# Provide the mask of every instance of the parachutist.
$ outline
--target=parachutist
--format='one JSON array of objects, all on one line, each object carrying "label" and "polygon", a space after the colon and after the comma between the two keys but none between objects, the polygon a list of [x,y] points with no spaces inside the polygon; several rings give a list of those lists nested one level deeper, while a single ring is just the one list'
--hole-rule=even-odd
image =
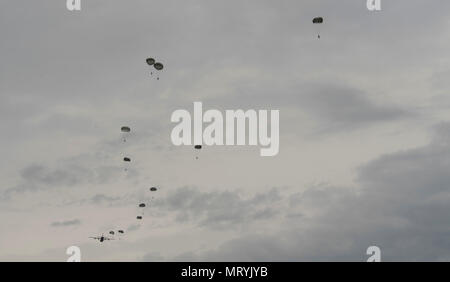
[{"label": "parachutist", "polygon": [[126,142],[126,134],[130,133],[131,131],[130,127],[126,126],[122,126],[124,127],[121,127],[121,131],[123,135],[123,142]]},{"label": "parachutist", "polygon": [[[158,71],[159,71],[163,70],[164,66],[162,63],[158,62],[153,58],[147,58],[146,61],[149,66],[153,66],[154,69]],[[153,75],[153,71],[151,71],[151,76]],[[159,77],[156,79],[159,80]]]},{"label": "parachutist", "polygon": [[[315,18],[314,18],[312,22],[314,23],[312,24],[318,25],[316,24],[321,25],[324,21],[323,17],[317,17]],[[318,34],[318,39],[320,39],[320,34]]]}]

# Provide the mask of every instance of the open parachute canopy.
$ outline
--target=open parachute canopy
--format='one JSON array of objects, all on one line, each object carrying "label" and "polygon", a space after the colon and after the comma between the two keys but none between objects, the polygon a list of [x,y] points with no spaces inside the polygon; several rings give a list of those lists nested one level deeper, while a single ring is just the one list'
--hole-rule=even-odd
[{"label": "open parachute canopy", "polygon": [[124,127],[121,127],[121,132],[127,133],[131,131],[130,127],[126,126],[122,126]]},{"label": "open parachute canopy", "polygon": [[315,18],[314,18],[312,22],[315,24],[322,24],[324,20],[322,17],[317,17]]},{"label": "open parachute canopy", "polygon": [[147,58],[146,61],[148,65],[154,65],[156,61],[154,60],[156,59],[151,58]]},{"label": "open parachute canopy", "polygon": [[156,62],[157,63],[153,63],[155,64],[153,65],[156,70],[162,70],[164,67],[162,63]]}]

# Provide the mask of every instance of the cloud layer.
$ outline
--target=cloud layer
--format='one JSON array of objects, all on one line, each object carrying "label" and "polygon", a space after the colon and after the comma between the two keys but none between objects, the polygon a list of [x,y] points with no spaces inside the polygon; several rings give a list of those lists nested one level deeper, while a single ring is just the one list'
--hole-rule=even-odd
[{"label": "cloud layer", "polygon": [[[82,11],[75,14],[66,10],[64,1],[4,1],[0,3],[0,126],[1,133],[0,192],[0,260],[65,261],[65,249],[75,244],[82,248],[84,261],[181,260],[283,260],[364,260],[367,246],[379,245],[384,260],[449,260],[448,209],[450,106],[448,75],[450,25],[449,21],[450,1],[440,1],[437,5],[418,0],[385,1],[382,12],[367,12],[365,1],[305,0],[198,1],[194,4],[176,0],[134,1],[105,0],[84,1]],[[255,147],[204,147],[197,161],[192,148],[172,146],[170,115],[176,109],[191,109],[194,101],[202,101],[205,109],[280,109],[280,154],[272,158],[261,158]],[[127,231],[124,237],[103,248],[88,238],[119,228]],[[150,56],[162,61],[165,67],[157,81],[144,61]],[[318,31],[310,22],[314,16],[324,16],[325,22]],[[132,127],[127,142],[123,142],[120,128],[125,125]],[[146,202],[143,221],[136,222],[140,204]],[[122,161],[126,155],[134,161],[127,165]],[[149,187],[158,186],[158,193],[149,193]]]}]

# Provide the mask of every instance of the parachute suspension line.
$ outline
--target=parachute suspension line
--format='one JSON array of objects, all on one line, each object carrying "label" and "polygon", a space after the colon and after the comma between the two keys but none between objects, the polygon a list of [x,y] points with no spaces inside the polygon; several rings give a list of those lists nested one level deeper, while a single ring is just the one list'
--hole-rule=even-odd
[{"label": "parachute suspension line", "polygon": [[[153,65],[154,67],[158,72],[163,70],[164,66],[162,63],[158,62],[157,62]],[[159,76],[158,74],[157,80],[159,80]]]},{"label": "parachute suspension line", "polygon": [[126,137],[131,131],[130,127],[126,126],[122,126],[124,127],[121,127],[121,130],[123,138],[123,142],[126,142]]},{"label": "parachute suspension line", "polygon": [[194,148],[197,152],[196,153],[195,159],[198,160],[199,158],[200,150],[202,149],[202,145],[195,145]]}]

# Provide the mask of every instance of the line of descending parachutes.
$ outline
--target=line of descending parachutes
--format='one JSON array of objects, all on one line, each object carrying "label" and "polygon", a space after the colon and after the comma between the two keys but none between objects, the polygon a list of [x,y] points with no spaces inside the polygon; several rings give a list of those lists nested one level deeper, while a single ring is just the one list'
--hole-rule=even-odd
[{"label": "line of descending parachutes", "polygon": [[[119,241],[125,232],[122,228],[118,230],[113,230],[109,231],[108,234],[114,237],[110,238],[103,235],[100,237],[90,237],[90,238],[98,240],[101,242],[112,240],[116,240],[114,236],[118,236]],[[159,73],[164,69],[164,65],[152,58],[147,58],[146,63],[150,66],[154,68],[156,72],[158,72],[157,76],[157,80],[160,80]],[[138,204],[139,211],[137,217],[136,215],[136,220],[140,221],[140,222],[144,219],[145,211],[148,205],[146,202]],[[122,126],[120,130],[122,134],[122,142],[127,143],[130,134],[132,130],[129,126]],[[123,156],[124,168],[125,173],[128,173],[130,166],[131,166],[132,160],[130,156]],[[150,193],[154,193],[158,191],[158,188],[154,187],[149,188]],[[150,75],[153,76],[153,70],[151,70]],[[152,199],[154,198],[152,195]]]}]

